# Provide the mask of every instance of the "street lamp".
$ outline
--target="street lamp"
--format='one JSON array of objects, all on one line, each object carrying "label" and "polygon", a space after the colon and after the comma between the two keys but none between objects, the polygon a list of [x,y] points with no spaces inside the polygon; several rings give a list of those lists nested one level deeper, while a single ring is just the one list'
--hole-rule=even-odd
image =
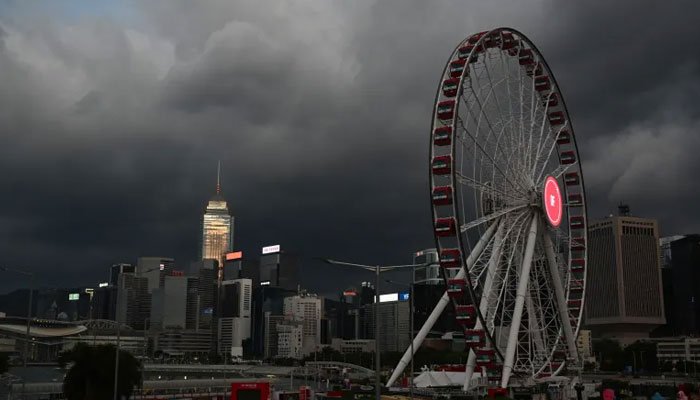
[{"label": "street lamp", "polygon": [[[414,381],[413,383],[414,375],[414,360],[415,356],[414,341],[414,323],[413,319],[414,309],[414,283],[408,284],[387,279],[385,279],[386,282],[398,285],[404,286],[404,287],[408,286],[410,290],[409,297],[409,314],[410,336],[411,339],[410,344],[411,353],[412,355],[410,365],[410,374],[409,383],[410,399],[413,400],[414,396]],[[414,268],[412,279],[413,280],[415,276],[415,270]]]},{"label": "street lamp", "polygon": [[381,397],[380,355],[379,346],[379,277],[381,272],[385,272],[397,269],[412,268],[431,265],[427,263],[421,264],[391,265],[387,266],[358,264],[323,258],[317,258],[325,263],[358,268],[373,272],[375,273],[375,355],[376,353],[375,360],[376,399],[379,400]]}]

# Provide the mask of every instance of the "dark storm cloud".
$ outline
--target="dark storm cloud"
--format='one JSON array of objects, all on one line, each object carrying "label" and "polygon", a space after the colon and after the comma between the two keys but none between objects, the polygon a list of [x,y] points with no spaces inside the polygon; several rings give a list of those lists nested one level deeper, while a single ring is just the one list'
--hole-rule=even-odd
[{"label": "dark storm cloud", "polygon": [[[427,190],[427,135],[438,76],[453,46],[467,34],[498,26],[511,26],[530,36],[547,58],[566,96],[582,152],[592,218],[608,213],[620,201],[629,201],[635,213],[659,218],[665,234],[699,230],[694,204],[700,200],[693,173],[697,168],[699,118],[696,105],[700,84],[700,58],[694,50],[700,30],[694,19],[696,5],[689,1],[662,7],[656,3],[618,2],[555,3],[551,2],[425,2],[421,1],[233,3],[226,1],[180,1],[133,2],[129,19],[90,15],[53,21],[21,2],[13,16],[0,17],[0,188],[0,263],[39,270],[42,285],[92,284],[105,278],[107,265],[146,255],[173,256],[181,267],[196,256],[200,214],[214,186],[216,159],[223,160],[223,191],[236,218],[235,247],[253,255],[264,245],[280,243],[305,255],[305,284],[325,294],[355,284],[365,276],[339,274],[329,287],[328,268],[308,260],[313,256],[329,256],[366,263],[409,263],[411,251],[433,246]],[[17,281],[2,275],[0,292],[16,286]]]}]

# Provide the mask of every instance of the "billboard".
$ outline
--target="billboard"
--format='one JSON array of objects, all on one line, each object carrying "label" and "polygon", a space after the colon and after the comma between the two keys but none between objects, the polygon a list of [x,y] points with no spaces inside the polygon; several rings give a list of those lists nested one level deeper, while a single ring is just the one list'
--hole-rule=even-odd
[{"label": "billboard", "polygon": [[379,301],[380,303],[387,302],[398,301],[399,299],[399,294],[397,293],[392,293],[388,294],[381,294],[379,297]]},{"label": "billboard", "polygon": [[109,283],[107,282],[102,282],[97,285],[100,287],[100,288],[109,286]]},{"label": "billboard", "polygon": [[242,257],[242,251],[238,251],[234,252],[226,253],[226,255],[225,259],[228,261],[241,259]]},{"label": "billboard", "polygon": [[70,293],[68,299],[70,301],[75,301],[79,300],[79,293]]},{"label": "billboard", "polygon": [[276,253],[280,252],[280,245],[273,245],[271,246],[267,246],[262,248],[262,253],[263,255],[268,254]]},{"label": "billboard", "polygon": [[406,292],[404,293],[399,293],[399,300],[401,301],[405,301],[409,300],[410,296],[410,293]]}]

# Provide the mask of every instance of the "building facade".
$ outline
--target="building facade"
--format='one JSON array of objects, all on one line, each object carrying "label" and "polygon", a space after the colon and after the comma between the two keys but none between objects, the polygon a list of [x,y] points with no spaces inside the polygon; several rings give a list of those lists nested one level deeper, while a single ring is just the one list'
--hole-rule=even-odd
[{"label": "building facade", "polygon": [[303,329],[303,347],[302,351],[304,355],[314,352],[321,343],[321,321],[323,314],[323,299],[315,295],[297,295],[284,298],[284,312],[285,316],[290,317],[294,320],[301,322]]},{"label": "building facade", "polygon": [[665,333],[669,336],[700,336],[700,235],[696,234],[681,236],[675,236],[666,241],[661,242],[664,255],[664,288],[669,290],[665,294],[665,298],[668,303],[666,308],[671,315],[667,316],[668,322]]},{"label": "building facade", "polygon": [[588,230],[589,251],[585,311],[585,326],[597,336],[617,339],[624,343],[647,337],[652,329],[665,323],[664,305],[659,250],[658,224],[656,220],[626,216],[615,216],[602,220],[591,222]]},{"label": "building facade", "polygon": [[292,291],[297,291],[299,287],[299,261],[297,255],[281,250],[279,245],[275,246],[268,246],[263,248],[263,253],[260,258],[259,271],[259,276],[260,284],[273,287],[277,287]]},{"label": "building facade", "polygon": [[217,183],[215,195],[210,198],[202,218],[202,231],[200,253],[200,259],[213,259],[218,261],[218,265],[223,268],[226,253],[232,251],[233,241],[234,218],[229,213],[227,202],[221,195],[219,177],[217,173]]},{"label": "building facade", "polygon": [[276,326],[278,343],[277,348],[278,349],[277,356],[279,358],[285,358],[302,359],[303,355],[303,326],[301,322],[286,320],[282,323],[280,323]]},{"label": "building facade", "polygon": [[[379,341],[379,348],[381,352],[402,352],[406,350],[410,344],[410,305],[409,301],[389,301],[365,306],[365,319],[364,324],[367,328],[368,338],[372,338]],[[374,338],[375,326],[375,312],[379,311],[379,338]]]}]

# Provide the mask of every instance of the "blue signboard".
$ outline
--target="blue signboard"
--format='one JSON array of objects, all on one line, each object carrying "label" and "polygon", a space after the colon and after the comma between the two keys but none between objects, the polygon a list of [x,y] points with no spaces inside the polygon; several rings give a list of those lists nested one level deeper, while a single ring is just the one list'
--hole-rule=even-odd
[{"label": "blue signboard", "polygon": [[399,296],[399,300],[401,301],[405,301],[409,300],[409,293],[407,292],[405,293],[400,293]]}]

